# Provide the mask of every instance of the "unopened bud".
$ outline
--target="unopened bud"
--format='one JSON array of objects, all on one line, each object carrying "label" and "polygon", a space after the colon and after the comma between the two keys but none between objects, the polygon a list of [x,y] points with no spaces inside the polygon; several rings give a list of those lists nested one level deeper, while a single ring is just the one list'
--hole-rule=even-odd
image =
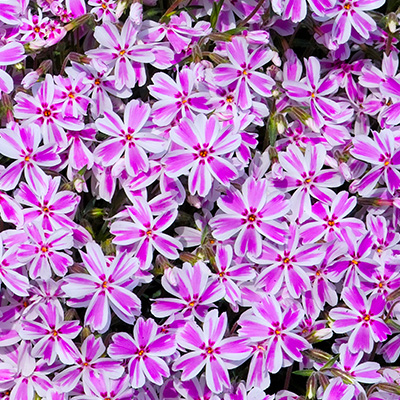
[{"label": "unopened bud", "polygon": [[285,118],[282,114],[277,114],[276,116],[276,120],[277,130],[279,134],[283,134],[286,131],[287,127],[287,122]]},{"label": "unopened bud", "polygon": [[396,300],[399,296],[400,298],[400,288],[399,288],[395,290],[386,297],[386,301],[391,301]]},{"label": "unopened bud", "polygon": [[157,256],[155,262],[155,266],[153,271],[155,275],[163,275],[165,270],[173,268],[173,265],[168,261],[166,257],[160,254],[158,255]]},{"label": "unopened bud", "polygon": [[91,60],[92,59],[88,57],[79,53],[73,52],[72,52],[68,54],[68,59],[73,62],[84,64],[90,64]]},{"label": "unopened bud", "polygon": [[79,319],[79,317],[76,310],[72,308],[71,308],[67,310],[64,316],[64,320],[66,321],[70,321],[74,320]]},{"label": "unopened bud", "polygon": [[66,25],[64,27],[65,30],[68,31],[74,30],[80,26],[84,25],[87,22],[91,19],[93,18],[93,14],[89,13],[88,13],[74,19]]},{"label": "unopened bud", "polygon": [[69,267],[69,271],[72,273],[87,273],[86,269],[85,268],[82,264],[76,263],[73,264],[73,265]]},{"label": "unopened bud", "polygon": [[398,22],[396,14],[393,12],[392,12],[387,15],[387,26],[390,33],[395,33],[397,29],[397,24]]},{"label": "unopened bud", "polygon": [[318,373],[318,379],[320,383],[324,390],[328,387],[330,382],[328,377],[322,373]]},{"label": "unopened bud", "polygon": [[310,350],[305,350],[301,353],[305,356],[316,362],[325,364],[326,363],[330,360],[332,359],[332,355],[328,353],[318,349],[308,349]]},{"label": "unopened bud", "polygon": [[316,394],[318,386],[317,374],[314,373],[308,378],[306,386],[306,399],[308,400],[312,400],[316,398]]},{"label": "unopened bud", "polygon": [[353,384],[354,382],[354,381],[351,375],[339,369],[335,368],[331,368],[330,371],[331,372],[333,376],[342,378],[343,382],[346,384]]},{"label": "unopened bud", "polygon": [[181,252],[179,258],[184,262],[188,262],[193,265],[199,260],[197,256],[191,253],[185,252]]},{"label": "unopened bud", "polygon": [[87,337],[91,335],[92,332],[91,331],[88,327],[84,327],[81,332],[80,337],[81,335],[81,341],[83,342]]},{"label": "unopened bud", "polygon": [[328,339],[333,336],[331,335],[333,334],[331,329],[329,328],[325,328],[314,331],[309,335],[306,338],[311,344],[320,342],[324,340]]},{"label": "unopened bud", "polygon": [[106,208],[92,208],[88,213],[88,215],[94,218],[100,218],[107,217],[109,214],[109,210]]},{"label": "unopened bud", "polygon": [[377,385],[380,390],[390,393],[394,393],[395,394],[400,395],[400,387],[398,384],[386,383],[380,383]]},{"label": "unopened bud", "polygon": [[7,122],[11,122],[15,120],[14,117],[13,112],[13,108],[10,96],[8,94],[4,93],[3,92],[1,99],[1,108],[3,109],[6,116],[6,118]]}]

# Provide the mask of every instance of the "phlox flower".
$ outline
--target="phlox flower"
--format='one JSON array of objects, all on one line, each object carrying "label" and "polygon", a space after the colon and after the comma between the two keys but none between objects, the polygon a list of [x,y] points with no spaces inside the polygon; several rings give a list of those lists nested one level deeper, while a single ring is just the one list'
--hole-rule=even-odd
[{"label": "phlox flower", "polygon": [[254,388],[250,391],[246,390],[246,387],[242,381],[237,387],[234,393],[230,394],[225,394],[224,399],[225,400],[274,400],[274,395],[265,395],[264,391],[259,388]]},{"label": "phlox flower", "polygon": [[159,126],[166,126],[172,122],[175,118],[187,117],[192,120],[197,113],[205,113],[209,111],[208,100],[208,92],[197,92],[195,86],[195,73],[189,68],[183,68],[177,75],[176,82],[166,74],[160,72],[155,74],[152,78],[153,84],[148,87],[151,95],[157,99],[153,106],[152,111],[153,122]]},{"label": "phlox flower", "polygon": [[229,60],[231,64],[224,63],[217,66],[214,70],[214,79],[217,84],[225,87],[232,84],[236,84],[236,88],[235,92],[238,104],[243,110],[249,109],[252,105],[252,97],[251,90],[262,96],[270,97],[272,88],[275,84],[274,80],[269,76],[264,73],[257,71],[274,57],[271,50],[261,47],[249,53],[248,45],[244,37],[239,37],[235,36],[230,43],[226,45]]},{"label": "phlox flower", "polygon": [[3,400],[34,400],[36,395],[44,397],[55,386],[47,375],[51,374],[55,370],[60,366],[48,365],[44,359],[36,360],[32,355],[32,347],[29,341],[22,341],[18,346],[13,347],[5,354],[0,355],[2,361],[1,374],[2,382],[1,389],[6,389],[10,397],[3,397],[4,393],[0,395]]},{"label": "phlox flower", "polygon": [[32,357],[42,357],[49,365],[53,364],[58,356],[61,362],[65,364],[72,364],[77,351],[75,344],[72,340],[78,335],[82,328],[79,324],[79,321],[64,321],[64,315],[51,303],[39,307],[38,313],[41,321],[30,321],[24,320],[21,324],[21,330],[18,334],[25,340],[36,341],[32,350]]},{"label": "phlox flower", "polygon": [[349,342],[348,340],[349,349],[353,354],[362,351],[370,354],[373,348],[374,342],[383,342],[391,332],[390,328],[385,324],[381,317],[384,311],[386,303],[382,295],[378,294],[373,295],[368,298],[355,286],[350,287],[345,287],[342,292],[342,297],[345,303],[350,308],[339,307],[333,308],[328,315],[334,320],[332,327],[333,331],[337,333],[343,333],[350,332]]},{"label": "phlox flower", "polygon": [[139,388],[143,386],[147,380],[159,385],[163,384],[163,378],[170,376],[170,371],[166,363],[163,358],[172,355],[176,350],[176,344],[173,336],[157,334],[158,326],[152,319],[144,320],[141,316],[136,322],[133,331],[133,337],[124,332],[113,335],[111,344],[108,349],[108,353],[111,358],[118,360],[129,359],[128,368],[130,383],[133,388]]},{"label": "phlox flower", "polygon": [[[89,170],[91,169],[94,163],[94,156],[89,148],[91,143],[95,142],[96,131],[94,127],[90,125],[80,131],[67,131],[67,137],[69,146],[68,151],[68,167],[76,171],[80,171],[85,167]],[[67,172],[68,176],[70,171]]]},{"label": "phlox flower", "polygon": [[352,400],[354,397],[355,390],[354,386],[345,384],[341,377],[336,377],[331,380],[328,385],[324,391],[323,395],[322,400]]},{"label": "phlox flower", "polygon": [[172,294],[176,298],[158,298],[152,305],[151,310],[152,314],[158,318],[166,317],[181,312],[185,318],[193,315],[200,320],[203,320],[209,308],[213,306],[213,303],[221,299],[224,295],[225,290],[214,277],[210,277],[211,273],[207,266],[203,262],[199,261],[192,265],[188,263],[184,263],[182,269],[176,267],[164,274],[161,280],[162,285],[166,291]]},{"label": "phlox flower", "polygon": [[61,91],[55,86],[54,81],[51,75],[47,74],[44,82],[34,86],[33,96],[27,94],[22,92],[17,93],[15,97],[16,104],[14,108],[14,113],[15,117],[22,120],[22,125],[25,126],[34,123],[40,127],[43,135],[43,140],[45,144],[55,144],[60,148],[65,148],[67,144],[65,129],[74,130],[78,131],[83,128],[83,123],[79,119],[68,116],[63,116],[62,109],[62,104],[60,103]]},{"label": "phlox flower", "polygon": [[333,366],[344,372],[349,379],[353,381],[358,391],[364,392],[364,390],[360,383],[365,383],[374,384],[378,383],[383,379],[382,375],[377,371],[381,369],[380,363],[368,361],[360,363],[362,360],[364,355],[362,351],[353,354],[349,349],[349,344],[341,344],[339,351],[340,357],[338,362]]},{"label": "phlox flower", "polygon": [[345,218],[355,207],[357,203],[356,197],[349,197],[347,190],[336,195],[330,208],[320,202],[316,202],[312,207],[311,218],[315,220],[315,222],[309,222],[301,226],[301,235],[304,243],[316,242],[322,238],[327,242],[337,239],[342,240],[341,231],[346,227],[352,230],[356,236],[361,236],[365,229],[364,223],[358,219],[353,217]]},{"label": "phlox flower", "polygon": [[331,8],[336,2],[332,0],[308,0],[308,2],[305,0],[284,0],[281,2],[282,6],[282,10],[281,14],[283,19],[285,20],[289,19],[295,23],[302,21],[306,17],[307,13],[307,3],[309,4],[313,12],[320,16],[324,16],[325,10]]},{"label": "phlox flower", "polygon": [[27,290],[29,289],[30,285],[27,277],[16,271],[23,266],[23,263],[18,262],[16,257],[17,251],[17,246],[12,246],[11,248],[5,249],[3,245],[3,241],[0,236],[0,281],[9,289],[14,293],[19,296],[27,296],[28,294]]},{"label": "phlox flower", "polygon": [[108,22],[96,27],[94,35],[95,39],[100,43],[100,47],[86,52],[89,57],[97,58],[106,65],[114,68],[116,80],[115,81],[115,86],[117,90],[121,89],[125,86],[128,88],[133,88],[137,82],[142,87],[146,81],[146,74],[143,63],[150,63],[155,61],[155,57],[150,46],[137,44],[137,37],[138,29],[129,17],[124,24],[121,32],[119,32],[116,26]]},{"label": "phlox flower", "polygon": [[170,151],[166,156],[164,160],[166,166],[165,171],[169,177],[176,178],[183,174],[189,174],[189,190],[192,195],[196,193],[203,197],[207,196],[210,191],[214,179],[225,186],[229,186],[231,180],[237,176],[238,172],[231,160],[227,158],[227,155],[239,147],[241,140],[235,129],[231,126],[223,128],[216,117],[212,116],[208,119],[205,115],[197,115],[193,122],[187,118],[183,119],[177,127],[171,130],[171,140],[179,146],[178,149]]},{"label": "phlox flower", "polygon": [[238,310],[238,303],[240,303],[241,297],[241,292],[239,286],[241,282],[250,281],[254,279],[256,275],[255,271],[249,263],[239,264],[232,262],[233,254],[232,246],[228,245],[224,246],[218,244],[215,254],[215,268],[220,285],[225,289],[225,300],[229,302],[233,310],[237,312]]},{"label": "phlox flower", "polygon": [[73,398],[75,400],[104,400],[108,399],[117,400],[131,400],[139,397],[134,396],[134,390],[130,387],[129,380],[129,376],[125,375],[117,379],[111,379],[103,374],[95,374],[94,372],[90,372],[90,378],[88,387],[85,391],[85,395],[78,396]]},{"label": "phlox flower", "polygon": [[373,237],[374,243],[373,247],[376,252],[376,257],[381,257],[385,255],[391,255],[396,253],[400,248],[400,235],[383,216],[377,215],[368,214],[366,219],[366,223],[368,231],[372,233]]},{"label": "phlox flower", "polygon": [[96,119],[99,115],[103,115],[104,110],[111,111],[113,110],[113,105],[109,94],[110,94],[122,99],[130,97],[132,93],[130,89],[124,87],[120,89],[116,89],[115,84],[115,76],[111,74],[113,68],[103,68],[93,62],[89,65],[85,64],[81,64],[71,61],[72,67],[67,67],[66,72],[70,78],[77,79],[83,72],[85,76],[81,83],[89,85],[89,90],[84,94],[91,97],[90,107],[91,115]]},{"label": "phlox flower", "polygon": [[61,182],[61,177],[52,178],[48,175],[44,185],[39,185],[36,191],[23,182],[20,185],[20,189],[15,192],[15,199],[24,205],[29,206],[23,210],[23,212],[26,224],[34,221],[42,225],[43,229],[50,231],[61,228],[65,228],[69,229],[75,227],[75,224],[69,216],[75,212],[80,199],[78,195],[69,191],[63,191],[57,192]]},{"label": "phlox flower", "polygon": [[340,112],[339,104],[328,98],[327,96],[337,92],[339,86],[336,78],[329,75],[322,79],[321,78],[321,66],[319,61],[316,57],[311,57],[307,60],[305,60],[306,72],[306,77],[304,81],[298,82],[289,80],[283,82],[283,87],[290,98],[300,102],[303,102],[309,104],[311,111],[311,115],[317,127],[320,128],[324,125],[325,117],[332,117]]},{"label": "phlox flower", "polygon": [[246,344],[248,340],[235,337],[223,338],[225,334],[228,324],[226,312],[218,316],[218,310],[213,310],[208,312],[204,320],[202,330],[194,321],[190,321],[178,333],[176,339],[178,345],[189,351],[174,362],[173,366],[173,370],[182,370],[181,379],[184,381],[192,379],[205,367],[206,381],[208,387],[215,393],[219,393],[231,387],[228,370],[236,367],[243,363],[250,353],[251,349]]},{"label": "phlox flower", "polygon": [[261,253],[259,257],[254,260],[259,264],[268,266],[263,268],[257,279],[257,285],[263,288],[267,293],[276,295],[281,289],[284,281],[290,295],[294,298],[299,298],[302,293],[311,288],[310,280],[305,271],[305,267],[320,263],[324,257],[320,244],[299,245],[300,237],[299,231],[296,225],[290,225],[289,232],[285,245],[278,247],[273,246],[268,243],[263,244]]},{"label": "phlox flower", "polygon": [[150,114],[150,106],[147,104],[143,104],[138,100],[132,100],[126,106],[124,113],[124,122],[114,111],[104,111],[104,118],[96,119],[96,125],[97,129],[111,137],[100,144],[95,150],[94,157],[105,166],[114,165],[125,153],[125,166],[129,175],[134,176],[141,171],[148,171],[149,165],[149,161],[146,152],[155,153],[161,153],[165,147],[165,143],[164,139],[150,132],[150,130],[143,128],[147,121]]},{"label": "phlox flower", "polygon": [[332,18],[335,18],[332,32],[332,36],[340,45],[350,40],[352,28],[362,37],[367,40],[370,36],[370,33],[375,31],[377,27],[376,23],[372,17],[365,12],[366,11],[374,10],[380,8],[385,2],[385,0],[360,0],[356,1],[350,0],[340,0],[330,9],[326,10],[324,16]]},{"label": "phlox flower", "polygon": [[184,399],[189,400],[220,400],[220,397],[214,394],[206,384],[206,380],[204,374],[199,378],[195,377],[190,380],[185,381],[179,380],[174,380],[173,382],[174,388]]},{"label": "phlox flower", "polygon": [[304,338],[292,332],[298,325],[302,319],[304,314],[303,310],[294,304],[284,310],[274,296],[266,295],[260,303],[255,304],[249,312],[242,314],[238,322],[241,327],[239,331],[239,336],[257,343],[262,342],[261,346],[266,349],[264,362],[269,372],[276,373],[283,367],[284,359],[302,361],[302,356],[301,351],[312,347]]},{"label": "phlox flower", "polygon": [[22,212],[22,208],[18,202],[12,197],[1,191],[0,192],[0,217],[2,221],[12,223],[18,227],[22,226],[24,221],[24,217]]},{"label": "phlox flower", "polygon": [[[336,240],[322,246],[320,250],[324,255],[323,260],[318,263],[310,263],[305,266],[305,270],[309,277],[311,284],[311,296],[304,296],[303,300],[307,306],[306,306],[309,315],[317,317],[317,314],[324,309],[325,302],[334,307],[337,303],[338,297],[335,284],[336,280],[334,275],[329,267],[340,257],[347,252],[347,246],[342,242]],[[314,310],[312,312],[308,310]]]},{"label": "phlox flower", "polygon": [[146,41],[161,41],[165,36],[171,45],[174,51],[178,54],[187,49],[192,42],[202,36],[208,35],[211,31],[210,22],[200,20],[192,28],[192,17],[186,12],[182,10],[179,14],[171,15],[169,22],[166,24],[161,24],[151,20],[145,20],[142,26],[143,30],[139,36]]},{"label": "phlox flower", "polygon": [[354,285],[360,288],[360,277],[368,279],[374,272],[379,265],[379,263],[372,258],[371,254],[373,243],[372,235],[369,232],[358,239],[348,227],[341,232],[343,239],[343,241],[347,246],[348,250],[343,256],[331,263],[328,267],[328,271],[330,278],[333,282],[338,282],[344,278],[343,285],[350,286]]},{"label": "phlox flower", "polygon": [[87,4],[93,7],[90,11],[93,14],[97,16],[97,20],[107,23],[109,22],[113,23],[117,22],[116,10],[117,6],[117,2],[114,0],[89,0]]},{"label": "phlox flower", "polygon": [[128,323],[133,323],[135,316],[139,314],[141,303],[138,298],[131,290],[135,284],[133,279],[138,267],[137,259],[131,257],[126,253],[119,253],[109,265],[99,245],[93,242],[85,244],[87,253],[80,252],[82,258],[85,266],[89,274],[85,274],[81,273],[71,274],[64,278],[65,283],[63,289],[67,296],[71,298],[69,304],[74,307],[87,307],[85,315],[85,324],[89,325],[92,329],[101,333],[105,332],[109,329],[111,321],[111,315],[110,306],[119,318]]},{"label": "phlox flower", "polygon": [[28,42],[33,41],[37,39],[42,40],[46,37],[47,26],[49,21],[49,18],[43,16],[42,10],[39,7],[37,15],[33,14],[31,9],[29,9],[26,18],[21,18],[21,24],[19,27],[19,32],[23,35],[20,40],[23,42]]},{"label": "phlox flower", "polygon": [[362,196],[368,196],[381,178],[392,195],[400,186],[400,149],[396,149],[395,139],[393,133],[390,129],[385,129],[380,132],[373,132],[373,139],[363,135],[356,136],[353,140],[353,147],[350,151],[352,156],[365,162],[372,164],[372,169],[364,175],[358,183],[353,186]]},{"label": "phlox flower", "polygon": [[311,201],[311,196],[326,204],[330,204],[335,197],[335,193],[329,188],[341,186],[344,181],[343,177],[336,171],[332,169],[322,169],[326,158],[326,150],[322,144],[311,145],[310,143],[306,146],[304,155],[296,145],[289,145],[286,152],[279,153],[279,161],[286,172],[284,179],[274,179],[272,182],[273,186],[282,190],[289,191],[296,189],[291,198],[291,209],[294,215],[302,222],[312,214]]},{"label": "phlox flower", "polygon": [[[6,66],[15,64],[21,61],[25,58],[25,50],[22,44],[17,42],[9,42],[0,48],[0,66]],[[0,99],[2,92],[6,93],[10,93],[14,87],[14,83],[13,79],[4,69],[0,68]],[[6,19],[6,24],[10,23],[12,18],[13,20],[17,14],[14,14],[10,19]],[[18,25],[20,22],[18,19]],[[6,5],[1,5],[6,7]]]},{"label": "phlox flower", "polygon": [[86,93],[90,90],[90,84],[85,81],[85,73],[82,73],[74,78],[68,77],[63,77],[59,75],[54,77],[54,81],[60,91],[60,95],[59,102],[62,103],[62,112],[64,116],[70,116],[77,118],[83,115],[86,115],[90,100]]},{"label": "phlox flower", "polygon": [[93,335],[89,335],[84,341],[81,346],[80,351],[76,356],[74,360],[74,364],[56,375],[53,382],[59,387],[62,392],[69,392],[75,388],[81,379],[85,388],[87,388],[93,384],[92,379],[101,375],[114,380],[117,379],[121,379],[124,369],[120,363],[120,362],[103,357],[106,349],[101,338],[97,338]]},{"label": "phlox flower", "polygon": [[248,178],[242,186],[242,192],[233,187],[228,190],[226,194],[218,199],[217,203],[222,212],[211,219],[210,224],[213,231],[213,236],[219,240],[227,240],[238,233],[234,246],[236,255],[241,256],[248,254],[255,258],[261,255],[262,247],[262,236],[276,243],[283,243],[286,233],[286,223],[279,223],[275,220],[285,215],[289,209],[289,203],[283,195],[275,193],[267,194],[267,181],[264,179],[257,181],[252,178]]},{"label": "phlox flower", "polygon": [[5,156],[16,160],[12,163],[1,173],[0,180],[0,187],[4,190],[12,190],[17,186],[23,172],[27,182],[34,190],[38,190],[38,187],[45,184],[46,179],[46,175],[41,167],[53,167],[60,164],[61,160],[56,151],[56,145],[50,144],[40,146],[42,135],[39,126],[34,125],[23,127],[17,124],[10,124],[7,129],[2,129],[0,137],[0,153]]},{"label": "phlox flower", "polygon": [[50,279],[53,270],[57,276],[63,276],[67,273],[68,269],[74,262],[71,256],[61,252],[61,250],[70,249],[73,245],[72,231],[68,229],[58,229],[51,233],[43,232],[40,226],[33,222],[25,228],[29,238],[28,243],[21,244],[18,249],[17,258],[19,261],[29,265],[28,267],[30,278],[35,279],[39,277],[45,280]]},{"label": "phlox flower", "polygon": [[132,221],[118,220],[111,225],[110,231],[116,237],[112,240],[115,244],[125,246],[134,244],[136,255],[140,263],[140,268],[144,270],[149,268],[153,258],[153,249],[155,249],[167,258],[174,259],[178,258],[178,249],[182,250],[182,244],[177,240],[162,232],[166,229],[174,222],[177,216],[177,209],[173,208],[154,218],[149,205],[144,199],[138,197],[134,202],[134,206],[126,206],[130,220]]}]

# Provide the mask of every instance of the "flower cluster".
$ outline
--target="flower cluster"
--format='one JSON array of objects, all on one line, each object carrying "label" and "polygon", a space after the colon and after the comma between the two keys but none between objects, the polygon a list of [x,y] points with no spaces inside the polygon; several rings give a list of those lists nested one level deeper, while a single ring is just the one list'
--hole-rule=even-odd
[{"label": "flower cluster", "polygon": [[165,1],[73,0],[0,0],[0,398],[4,400],[328,400],[400,400],[400,367],[396,365],[400,356],[400,86],[399,55],[400,12],[394,3],[381,0],[177,0],[165,8]]}]

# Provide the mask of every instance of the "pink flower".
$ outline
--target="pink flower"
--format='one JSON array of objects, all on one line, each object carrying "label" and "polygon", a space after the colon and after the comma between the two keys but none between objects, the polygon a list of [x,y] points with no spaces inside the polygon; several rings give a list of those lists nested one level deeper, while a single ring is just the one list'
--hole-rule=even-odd
[{"label": "pink flower", "polygon": [[291,99],[308,104],[311,110],[311,114],[317,127],[320,128],[324,125],[326,117],[332,117],[339,113],[340,109],[339,104],[331,99],[330,100],[327,96],[337,92],[339,86],[335,77],[328,75],[323,79],[321,79],[321,68],[319,60],[315,57],[311,57],[307,60],[305,60],[306,72],[306,77],[304,81],[299,82],[288,80],[283,82],[283,87],[286,91],[286,93]]},{"label": "pink flower", "polygon": [[242,139],[237,133],[232,126],[222,128],[216,117],[212,116],[208,119],[203,115],[197,115],[193,122],[187,118],[183,119],[177,127],[171,130],[171,138],[180,148],[170,151],[164,159],[166,166],[166,173],[169,177],[176,178],[183,174],[189,174],[189,190],[192,195],[196,193],[203,197],[207,196],[210,190],[214,179],[225,186],[229,186],[230,182],[237,176],[237,170],[227,155],[238,148]]},{"label": "pink flower", "polygon": [[99,144],[93,155],[105,166],[114,165],[125,153],[125,166],[128,173],[133,177],[141,171],[148,172],[149,164],[148,157],[146,152],[155,153],[161,153],[165,147],[165,140],[161,137],[154,135],[149,129],[143,128],[147,121],[150,114],[150,106],[147,104],[143,104],[138,100],[132,100],[126,106],[124,114],[124,121],[122,121],[118,115],[112,111],[104,111],[104,117],[96,120],[96,128],[112,137]]},{"label": "pink flower", "polygon": [[151,310],[153,315],[159,318],[168,317],[174,314],[181,312],[184,317],[194,316],[200,320],[203,320],[209,308],[213,306],[213,303],[224,297],[224,289],[214,277],[210,277],[211,273],[207,266],[203,262],[199,261],[192,265],[188,263],[184,263],[182,269],[176,267],[167,271],[162,278],[162,284],[166,291],[172,294],[176,298],[161,298],[156,300],[153,304]]},{"label": "pink flower", "polygon": [[152,319],[145,320],[140,316],[135,325],[133,331],[133,338],[125,332],[115,334],[112,338],[112,342],[107,350],[111,358],[118,360],[129,359],[128,368],[131,386],[134,388],[140,388],[145,384],[146,379],[158,385],[163,384],[163,378],[170,375],[169,369],[163,358],[172,355],[176,350],[175,340],[172,335],[157,334],[158,326]]},{"label": "pink flower", "polygon": [[16,105],[14,109],[16,118],[23,120],[21,125],[25,126],[34,123],[41,127],[43,138],[45,144],[55,144],[60,148],[65,148],[67,144],[66,134],[64,129],[74,130],[78,131],[84,127],[83,122],[76,118],[63,116],[62,109],[62,104],[60,103],[61,91],[55,86],[54,81],[51,75],[47,74],[44,82],[37,86],[33,97],[20,91],[15,97]]},{"label": "pink flower", "polygon": [[132,89],[138,81],[139,86],[143,86],[146,80],[146,75],[143,63],[150,63],[155,61],[155,57],[149,45],[141,45],[137,44],[137,26],[128,18],[124,24],[121,32],[119,32],[116,26],[110,23],[106,23],[96,27],[94,35],[96,40],[100,43],[100,47],[87,52],[88,56],[97,58],[110,67],[114,67],[116,79],[115,86],[117,90],[121,89],[125,86]]},{"label": "pink flower", "polygon": [[58,356],[61,362],[67,364],[72,364],[77,351],[75,344],[72,340],[78,335],[82,328],[79,325],[79,321],[73,321],[65,322],[63,313],[61,313],[51,302],[45,306],[41,306],[38,311],[41,321],[23,321],[20,334],[21,338],[25,340],[37,341],[32,350],[32,356],[37,357],[42,357],[49,365],[53,364]]},{"label": "pink flower", "polygon": [[190,351],[174,362],[173,366],[173,370],[182,370],[181,379],[184,381],[192,379],[205,367],[206,379],[207,386],[215,393],[219,393],[231,387],[228,370],[234,368],[243,363],[250,353],[251,349],[246,344],[246,339],[234,337],[224,338],[228,322],[226,312],[218,316],[218,310],[211,310],[206,316],[201,330],[194,321],[189,321],[177,335],[177,344]]},{"label": "pink flower", "polygon": [[82,252],[80,253],[86,268],[89,274],[84,274],[80,273],[67,275],[64,280],[66,282],[62,289],[71,299],[68,303],[74,307],[87,306],[85,317],[85,324],[89,325],[93,330],[97,330],[101,333],[105,332],[109,329],[111,322],[111,315],[110,306],[119,318],[128,323],[133,323],[135,316],[139,314],[141,303],[137,296],[130,290],[135,286],[134,275],[138,268],[138,263],[136,259],[128,256],[126,253],[121,253],[108,265],[105,257],[99,245],[93,242],[91,242],[86,245],[87,254]]},{"label": "pink flower", "polygon": [[364,11],[374,10],[380,8],[385,2],[385,0],[359,0],[355,1],[351,0],[341,0],[330,9],[325,11],[325,17],[336,18],[333,25],[332,36],[339,44],[346,43],[350,39],[352,28],[362,37],[367,40],[370,36],[370,34],[378,28],[373,18]]},{"label": "pink flower", "polygon": [[283,216],[289,211],[289,204],[283,195],[271,194],[267,196],[267,180],[262,180],[256,181],[250,177],[243,185],[242,193],[234,187],[227,191],[226,195],[219,198],[217,202],[219,207],[224,212],[211,219],[210,225],[213,230],[214,237],[219,240],[227,240],[238,233],[234,247],[235,253],[240,256],[248,254],[256,258],[261,255],[262,247],[262,235],[276,243],[283,243],[286,233],[285,224],[273,220]]},{"label": "pink flower", "polygon": [[153,105],[152,112],[153,122],[159,126],[164,126],[168,125],[176,118],[187,117],[192,120],[196,113],[206,113],[211,109],[207,104],[209,96],[207,92],[197,92],[195,89],[195,74],[190,68],[183,68],[177,75],[177,83],[166,74],[160,72],[155,74],[152,78],[153,84],[148,87],[151,95],[159,100]]},{"label": "pink flower", "polygon": [[275,83],[271,77],[257,70],[268,62],[274,57],[272,51],[261,47],[255,50],[250,54],[245,38],[236,36],[232,40],[232,42],[227,44],[227,53],[231,64],[219,64],[214,71],[216,83],[222,86],[227,86],[236,83],[236,94],[238,101],[238,105],[244,110],[249,109],[252,105],[252,97],[251,90],[262,96],[271,97],[271,90]]},{"label": "pink flower", "polygon": [[353,353],[358,353],[360,350],[370,354],[373,348],[374,342],[383,342],[391,332],[389,328],[384,322],[381,317],[384,311],[386,302],[381,294],[371,295],[368,300],[365,295],[356,286],[343,288],[342,297],[344,301],[349,308],[338,307],[331,310],[329,314],[334,321],[332,328],[335,333],[343,333],[350,332],[349,343],[349,350]]},{"label": "pink flower", "polygon": [[134,243],[136,255],[139,260],[141,269],[148,269],[153,259],[153,248],[166,257],[170,259],[174,259],[178,258],[178,249],[182,249],[182,245],[178,240],[163,233],[175,220],[177,216],[177,211],[175,208],[171,210],[165,210],[164,214],[160,215],[155,218],[147,202],[141,198],[137,198],[134,202],[134,206],[127,206],[126,209],[131,220],[132,221],[118,220],[111,225],[111,233],[115,235],[113,242],[118,245],[126,246]]},{"label": "pink flower", "polygon": [[42,137],[39,126],[34,125],[23,127],[17,124],[11,124],[8,129],[2,129],[0,139],[0,153],[16,161],[10,164],[1,175],[1,181],[0,185],[3,190],[12,190],[17,186],[23,172],[27,182],[34,190],[38,190],[41,185],[45,185],[46,175],[41,167],[53,167],[61,163],[61,159],[57,154],[55,144],[49,144],[39,147]]},{"label": "pink flower", "polygon": [[264,361],[269,372],[276,373],[281,369],[285,360],[289,360],[302,361],[302,356],[301,351],[312,347],[304,338],[292,332],[298,325],[302,319],[304,314],[302,309],[293,305],[283,310],[277,299],[273,296],[265,296],[262,301],[252,306],[251,313],[242,314],[238,322],[241,328],[238,335],[254,342],[259,342],[266,350]]}]

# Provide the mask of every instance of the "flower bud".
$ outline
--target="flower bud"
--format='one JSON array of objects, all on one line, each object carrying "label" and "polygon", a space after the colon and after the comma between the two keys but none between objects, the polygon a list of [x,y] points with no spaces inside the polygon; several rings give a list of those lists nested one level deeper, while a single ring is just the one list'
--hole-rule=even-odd
[{"label": "flower bud", "polygon": [[73,30],[74,30],[80,26],[84,25],[87,22],[91,19],[93,18],[93,14],[89,13],[87,13],[72,20],[71,22],[64,26],[64,28],[67,32]]},{"label": "flower bud", "polygon": [[354,382],[354,381],[351,375],[339,369],[335,368],[330,368],[330,372],[331,372],[333,376],[342,378],[343,382],[346,384],[353,384]]},{"label": "flower bud", "polygon": [[166,270],[168,269],[172,269],[173,267],[173,265],[168,261],[166,257],[160,254],[156,256],[155,265],[153,272],[156,275],[163,275]]},{"label": "flower bud", "polygon": [[301,353],[305,356],[316,362],[325,364],[326,363],[330,360],[332,359],[332,355],[319,349],[308,349],[310,350],[305,350]]},{"label": "flower bud", "polygon": [[308,378],[306,386],[306,399],[308,400],[312,400],[316,398],[316,394],[318,386],[317,376],[318,375],[314,373]]},{"label": "flower bud", "polygon": [[390,383],[380,383],[377,385],[380,390],[390,393],[394,393],[395,394],[400,395],[400,387],[398,384]]},{"label": "flower bud", "polygon": [[184,262],[188,262],[193,265],[199,260],[197,256],[191,253],[185,252],[181,252],[179,258]]},{"label": "flower bud", "polygon": [[390,33],[395,33],[397,29],[398,20],[396,14],[393,12],[392,12],[387,15],[387,26]]},{"label": "flower bud", "polygon": [[83,342],[87,337],[91,335],[91,331],[88,327],[84,327],[81,332],[80,337],[81,335],[81,341]]}]

